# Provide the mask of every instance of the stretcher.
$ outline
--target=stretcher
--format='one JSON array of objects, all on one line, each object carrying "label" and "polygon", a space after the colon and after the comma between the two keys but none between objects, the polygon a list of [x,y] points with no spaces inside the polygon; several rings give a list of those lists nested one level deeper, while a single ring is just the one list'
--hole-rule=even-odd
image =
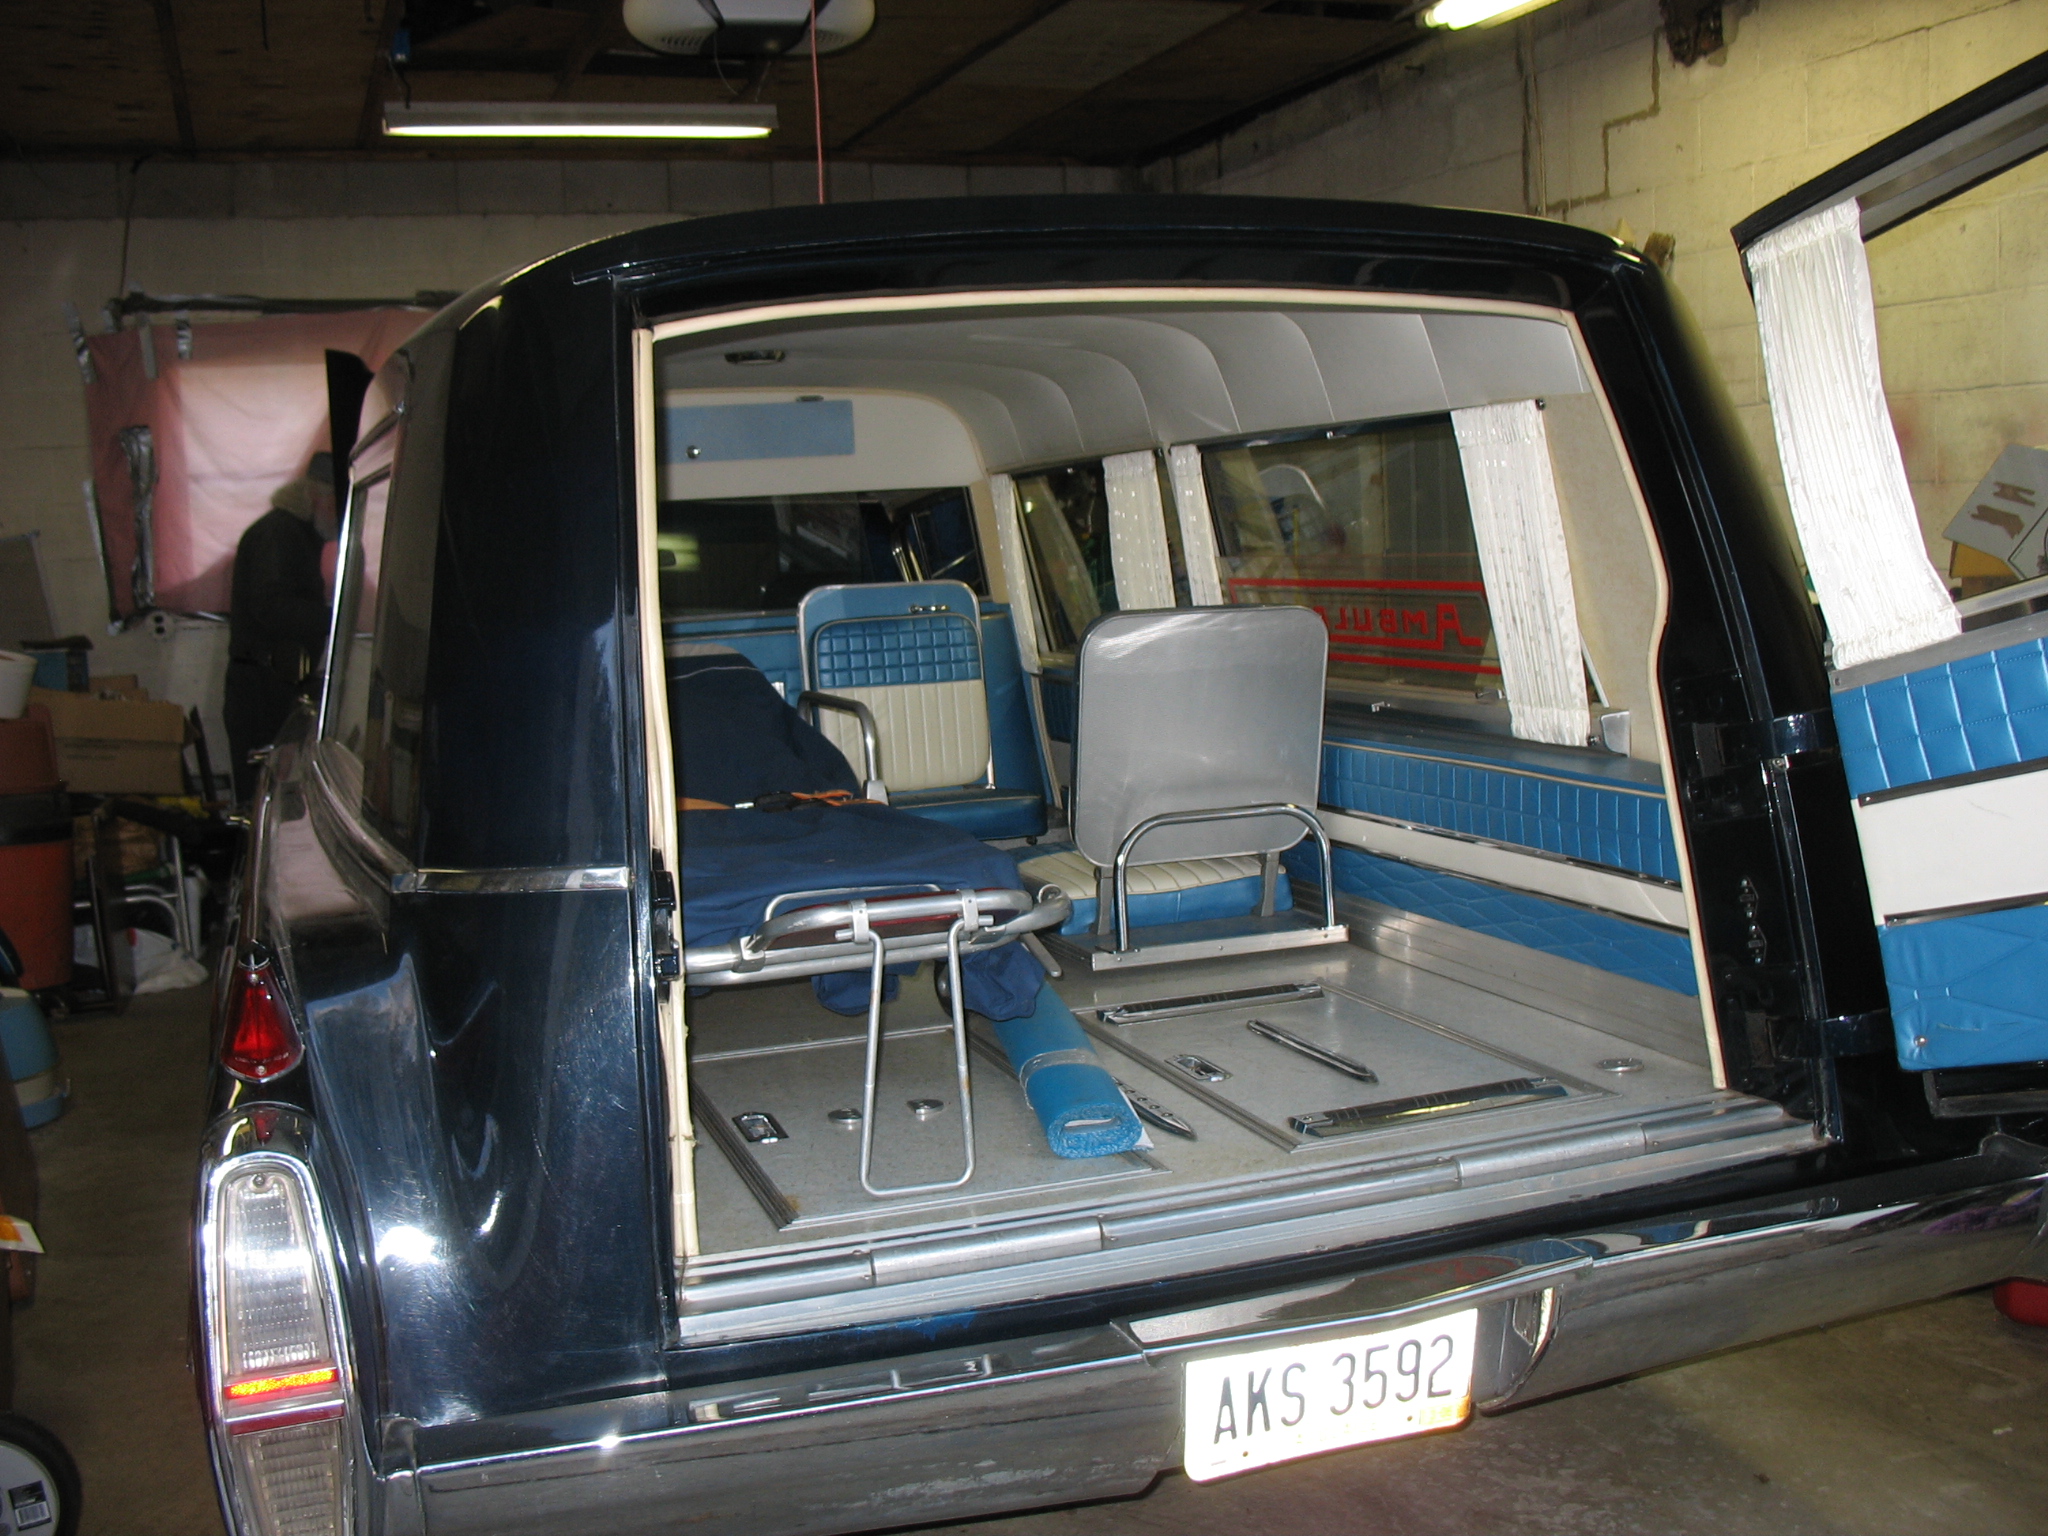
[{"label": "stretcher", "polygon": [[[971,1010],[991,1019],[1054,1150],[1064,1156],[1100,1156],[1137,1146],[1143,1128],[1094,1058],[1085,1036],[1044,983],[1044,968],[1018,941],[1059,926],[1071,913],[1071,900],[1055,887],[1021,890],[1011,856],[949,828],[881,805],[802,805],[784,812],[690,811],[683,816],[683,980],[692,987],[722,987],[865,972],[867,985],[860,1155],[860,1183],[871,1197],[886,1198],[960,1187],[974,1177],[974,1140],[966,1013]],[[928,959],[944,962],[961,1117],[962,1166],[957,1178],[889,1186],[874,1179],[876,1105],[883,1038],[883,1011],[892,972]]]}]

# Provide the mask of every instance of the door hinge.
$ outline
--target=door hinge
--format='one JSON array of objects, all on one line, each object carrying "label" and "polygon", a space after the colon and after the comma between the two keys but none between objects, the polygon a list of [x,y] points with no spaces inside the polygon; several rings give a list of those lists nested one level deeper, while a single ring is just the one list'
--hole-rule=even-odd
[{"label": "door hinge", "polygon": [[1693,723],[1691,728],[1694,750],[1703,772],[1710,777],[1737,766],[1760,762],[1782,767],[1792,757],[1828,755],[1838,750],[1838,735],[1831,710],[1796,713],[1763,721]]}]

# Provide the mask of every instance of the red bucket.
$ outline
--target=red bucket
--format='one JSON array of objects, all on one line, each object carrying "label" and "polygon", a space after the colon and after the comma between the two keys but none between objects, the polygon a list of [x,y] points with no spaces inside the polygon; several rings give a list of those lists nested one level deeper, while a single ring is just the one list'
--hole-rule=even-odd
[{"label": "red bucket", "polygon": [[0,924],[20,954],[24,970],[21,985],[31,991],[64,984],[72,978],[72,837],[67,798],[60,790],[41,793],[0,796]]}]

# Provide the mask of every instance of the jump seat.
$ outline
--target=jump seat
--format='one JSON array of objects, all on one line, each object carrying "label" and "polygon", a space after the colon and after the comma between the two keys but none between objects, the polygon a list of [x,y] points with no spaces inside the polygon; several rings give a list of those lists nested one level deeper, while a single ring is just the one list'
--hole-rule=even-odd
[{"label": "jump seat", "polygon": [[[1038,838],[1047,826],[1042,782],[1004,785],[991,732],[991,694],[998,682],[1022,706],[1022,685],[1014,656],[992,656],[984,645],[984,622],[977,597],[963,582],[936,582],[823,586],[806,595],[798,609],[797,628],[805,691],[865,707],[873,721],[879,748],[878,774],[891,806],[947,824],[983,840]],[[856,714],[840,706],[820,704],[817,725],[855,765],[864,761],[862,725]]]}]

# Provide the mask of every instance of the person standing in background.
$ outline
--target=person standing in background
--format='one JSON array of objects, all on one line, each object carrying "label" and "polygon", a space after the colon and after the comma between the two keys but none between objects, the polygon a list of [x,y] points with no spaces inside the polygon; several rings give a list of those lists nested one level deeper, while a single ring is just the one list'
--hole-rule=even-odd
[{"label": "person standing in background", "polygon": [[315,453],[307,474],[276,489],[270,510],[247,528],[239,541],[232,576],[229,655],[222,712],[230,743],[235,796],[245,804],[253,794],[259,772],[249,753],[271,744],[292,712],[309,693],[323,662],[329,627],[329,599],[321,568],[322,547],[336,535],[336,508],[331,454]]}]

